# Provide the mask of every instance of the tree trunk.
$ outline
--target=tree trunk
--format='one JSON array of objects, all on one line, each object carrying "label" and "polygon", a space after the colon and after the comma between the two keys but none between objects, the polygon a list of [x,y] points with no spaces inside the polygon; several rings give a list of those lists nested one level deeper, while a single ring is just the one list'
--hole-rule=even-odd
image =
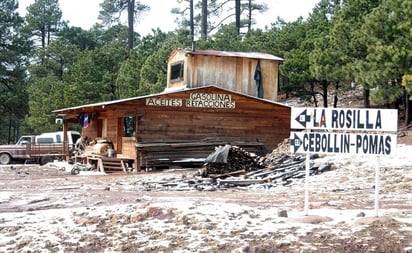
[{"label": "tree trunk", "polygon": [[411,101],[410,97],[412,94],[405,91],[405,126],[408,126],[412,121],[412,99]]},{"label": "tree trunk", "polygon": [[328,106],[328,82],[326,81],[322,81],[321,83],[322,87],[323,99],[323,104],[324,108],[327,108]]},{"label": "tree trunk", "polygon": [[314,90],[314,84],[315,83],[311,82],[311,91],[314,102],[314,106],[317,107],[318,105],[317,99],[316,98],[316,94]]},{"label": "tree trunk", "polygon": [[46,46],[46,38],[47,34],[46,36],[46,30],[44,26],[42,30],[41,31],[42,36],[41,34],[42,39],[41,37],[42,44],[42,48],[45,48]]},{"label": "tree trunk", "polygon": [[248,7],[249,7],[248,10],[249,8],[248,23],[248,33],[251,29],[252,21],[252,0],[249,0]]},{"label": "tree trunk", "polygon": [[334,108],[337,108],[338,99],[338,95],[339,83],[336,83],[335,88],[334,100],[333,105]]},{"label": "tree trunk", "polygon": [[364,106],[366,108],[370,108],[370,99],[369,101],[370,90],[365,88],[363,92]]},{"label": "tree trunk", "polygon": [[237,33],[239,36],[240,32],[240,25],[241,27],[240,20],[240,0],[235,0],[235,13],[236,23]]},{"label": "tree trunk", "polygon": [[208,9],[207,11],[208,0],[202,0],[202,8],[201,13],[202,11],[201,18],[201,38],[204,40],[208,39],[207,38],[207,33],[208,26],[207,21],[208,23]]},{"label": "tree trunk", "polygon": [[194,5],[193,0],[190,0],[190,24],[191,40],[192,44],[194,44]]},{"label": "tree trunk", "polygon": [[133,49],[134,43],[134,12],[135,0],[128,0],[128,49],[131,50]]}]

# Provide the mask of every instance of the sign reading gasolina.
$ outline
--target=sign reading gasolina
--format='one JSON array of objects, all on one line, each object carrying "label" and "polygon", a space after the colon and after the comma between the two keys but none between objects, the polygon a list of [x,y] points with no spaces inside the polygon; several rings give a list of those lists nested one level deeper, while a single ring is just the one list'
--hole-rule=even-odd
[{"label": "sign reading gasolina", "polygon": [[179,98],[146,98],[146,105],[151,106],[172,106],[179,107],[186,106],[184,107],[206,108],[215,108],[234,109],[236,105],[235,101],[232,101],[231,95],[227,94],[222,94],[200,93],[190,93],[189,98],[184,101]]},{"label": "sign reading gasolina", "polygon": [[324,131],[312,132],[291,132],[291,152],[296,153],[336,153],[349,154],[372,155],[383,155],[387,156],[395,154],[397,142],[397,136],[393,134],[347,133],[340,133],[330,132],[333,130],[350,130],[360,132],[371,131],[379,133],[387,131],[393,132],[397,130],[397,110],[379,109],[358,109],[316,108],[292,108],[291,117],[291,128],[312,130],[315,129]]}]

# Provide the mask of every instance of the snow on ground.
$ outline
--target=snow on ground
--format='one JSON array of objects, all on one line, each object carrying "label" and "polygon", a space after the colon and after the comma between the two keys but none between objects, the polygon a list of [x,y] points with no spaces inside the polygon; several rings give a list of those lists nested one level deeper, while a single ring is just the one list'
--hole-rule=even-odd
[{"label": "snow on ground", "polygon": [[[196,191],[162,192],[144,190],[144,183],[191,175],[193,171],[184,172],[146,173],[135,175],[105,175],[73,176],[68,173],[71,169],[60,163],[41,168],[45,172],[54,177],[43,177],[28,169],[11,180],[5,176],[0,179],[0,252],[389,252],[412,252],[412,146],[398,144],[397,157],[379,157],[380,171],[379,217],[376,217],[374,207],[376,157],[341,155],[328,155],[311,162],[333,162],[335,169],[309,178],[309,215],[304,215],[304,179],[299,179],[286,186],[268,187],[264,184],[247,187],[239,187],[223,191],[200,192]],[[3,170],[9,173],[13,170]]]}]

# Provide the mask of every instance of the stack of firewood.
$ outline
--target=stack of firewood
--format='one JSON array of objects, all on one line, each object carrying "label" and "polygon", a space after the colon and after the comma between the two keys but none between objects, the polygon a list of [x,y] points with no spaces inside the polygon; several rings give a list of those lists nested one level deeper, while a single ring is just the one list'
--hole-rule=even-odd
[{"label": "stack of firewood", "polygon": [[[226,145],[217,147],[213,153],[206,158],[206,162],[201,170],[199,170],[199,175],[203,177],[208,177],[214,179],[219,179],[221,183],[225,183],[230,182],[234,184],[246,185],[256,183],[260,183],[278,181],[283,181],[283,184],[287,184],[290,180],[304,177],[305,173],[305,165],[306,155],[286,153],[282,147],[282,150],[275,151],[264,157],[259,157],[252,153],[250,153],[237,146]],[[315,163],[311,162],[310,167],[310,175],[317,174],[331,169],[331,164],[323,164],[319,165]],[[312,155],[311,160],[316,159],[318,155]]]},{"label": "stack of firewood", "polygon": [[[217,147],[214,152],[208,156],[203,168],[198,171],[193,177],[175,178],[171,181],[153,182],[149,182],[145,183],[145,190],[152,191],[177,190],[175,191],[190,190],[208,191],[215,190],[223,190],[235,187],[261,187],[265,189],[271,188],[280,185],[287,185],[304,178],[306,173],[306,154],[295,154],[280,152],[274,152],[264,157],[259,157],[237,146],[226,145]],[[317,162],[318,155],[310,155],[309,170],[309,176],[317,175],[333,169],[333,164],[328,162]]]},{"label": "stack of firewood", "polygon": [[248,152],[242,148],[237,146],[225,145],[216,148],[214,153],[213,153],[206,158],[206,162],[201,170],[200,175],[207,177],[213,177],[218,174],[220,178],[226,175],[230,175],[243,174],[250,171],[261,168],[264,164],[258,161],[258,157],[253,153]]}]

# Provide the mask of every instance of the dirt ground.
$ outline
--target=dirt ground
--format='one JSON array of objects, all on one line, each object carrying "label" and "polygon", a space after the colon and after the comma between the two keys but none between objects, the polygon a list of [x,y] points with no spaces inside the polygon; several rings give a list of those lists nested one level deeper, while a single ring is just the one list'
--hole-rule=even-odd
[{"label": "dirt ground", "polygon": [[328,157],[335,164],[332,171],[310,177],[309,215],[304,214],[304,180],[295,180],[292,184],[276,186],[258,185],[220,189],[216,183],[200,190],[190,186],[197,179],[195,169],[144,172],[137,174],[71,175],[63,162],[46,166],[3,166],[0,170],[0,185],[1,189],[0,206],[0,252],[412,252],[412,164],[408,152],[412,151],[412,146],[402,144],[400,156],[396,162],[386,158],[381,161],[380,190],[378,216],[374,204],[375,174],[370,158]]}]

